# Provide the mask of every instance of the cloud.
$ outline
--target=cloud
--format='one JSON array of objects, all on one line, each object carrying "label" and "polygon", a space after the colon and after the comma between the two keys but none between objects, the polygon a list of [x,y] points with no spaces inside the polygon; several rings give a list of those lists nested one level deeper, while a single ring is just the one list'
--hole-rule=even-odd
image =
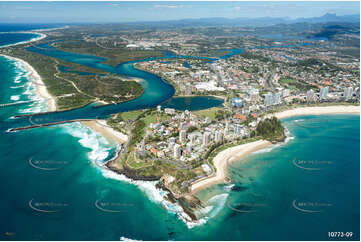
[{"label": "cloud", "polygon": [[173,9],[182,8],[185,6],[183,5],[171,5],[161,4],[157,4],[152,6],[155,8],[162,8]]}]

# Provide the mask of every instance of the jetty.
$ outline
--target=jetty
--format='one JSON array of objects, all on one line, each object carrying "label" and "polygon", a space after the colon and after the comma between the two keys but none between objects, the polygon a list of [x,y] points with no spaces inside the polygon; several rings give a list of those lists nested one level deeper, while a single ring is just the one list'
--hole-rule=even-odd
[{"label": "jetty", "polygon": [[73,120],[69,120],[56,122],[41,124],[37,124],[29,126],[20,127],[16,128],[11,128],[6,131],[8,132],[15,132],[30,129],[44,127],[55,125],[68,123],[84,121],[92,121],[95,119],[75,119]]},{"label": "jetty", "polygon": [[0,108],[2,108],[12,106],[18,105],[31,103],[35,101],[30,100],[32,101],[21,101],[9,103],[6,103],[0,104]]}]

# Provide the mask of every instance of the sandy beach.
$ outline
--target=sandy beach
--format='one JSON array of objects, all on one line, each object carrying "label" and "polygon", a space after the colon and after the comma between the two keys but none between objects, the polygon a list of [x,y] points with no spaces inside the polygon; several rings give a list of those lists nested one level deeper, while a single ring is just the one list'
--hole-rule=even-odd
[{"label": "sandy beach", "polygon": [[134,78],[129,78],[129,80],[137,82],[137,83],[144,82],[144,80],[140,78],[132,77]]},{"label": "sandy beach", "polygon": [[279,119],[291,117],[295,116],[310,115],[316,115],[337,114],[360,114],[360,106],[346,105],[337,105],[333,106],[329,106],[309,107],[301,107],[284,111],[272,114],[269,114],[265,116],[265,118],[274,116],[278,118]]},{"label": "sandy beach", "polygon": [[93,121],[82,121],[81,123],[89,127],[96,132],[100,133],[103,136],[111,140],[113,140],[120,144],[123,143],[127,142],[128,138],[128,136],[111,128],[111,127],[106,124],[106,121],[102,120],[95,120]]},{"label": "sandy beach", "polygon": [[206,178],[197,181],[191,185],[191,192],[194,193],[212,185],[225,182],[225,180],[227,177],[228,164],[235,161],[239,160],[249,154],[272,145],[272,143],[268,141],[264,140],[259,140],[253,142],[240,145],[226,149],[217,154],[213,160],[213,163],[216,168],[216,173]]},{"label": "sandy beach", "polygon": [[20,62],[29,73],[29,76],[34,84],[36,88],[37,92],[42,98],[47,99],[48,105],[48,111],[56,111],[56,104],[55,100],[49,93],[39,74],[36,71],[30,64],[23,60],[18,58],[1,54],[1,56]]},{"label": "sandy beach", "polygon": [[[234,161],[238,161],[249,154],[272,145],[272,143],[268,141],[264,140],[257,141],[229,148],[217,154],[213,160],[213,163],[216,168],[216,173],[208,177],[199,180],[195,182],[191,185],[191,192],[195,193],[203,189],[212,185],[225,182],[227,175],[228,164]],[[265,118],[274,116],[280,119],[289,117],[307,115],[314,115],[337,114],[360,114],[360,106],[346,105],[337,105],[333,106],[311,107],[301,107],[280,112],[272,114],[266,115]]]},{"label": "sandy beach", "polygon": [[[55,100],[49,93],[39,74],[36,71],[30,64],[23,60],[18,58],[1,54],[1,56],[20,62],[29,73],[29,76],[34,84],[37,92],[42,98],[47,99],[48,105],[48,111],[56,111],[56,104]],[[85,121],[81,123],[89,127],[95,131],[101,134],[105,137],[118,143],[125,143],[128,139],[127,135],[117,131],[108,126],[104,120],[98,120],[94,121]]]}]

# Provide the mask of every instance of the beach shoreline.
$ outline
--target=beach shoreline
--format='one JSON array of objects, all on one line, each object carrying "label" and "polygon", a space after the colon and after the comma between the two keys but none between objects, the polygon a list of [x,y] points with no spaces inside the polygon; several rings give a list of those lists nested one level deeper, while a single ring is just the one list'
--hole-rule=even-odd
[{"label": "beach shoreline", "polygon": [[191,185],[191,193],[194,194],[201,190],[213,185],[226,182],[228,171],[228,165],[233,162],[237,161],[256,151],[266,148],[272,145],[272,143],[266,140],[260,140],[252,142],[232,147],[222,151],[215,156],[213,160],[213,163],[216,169],[215,173],[205,178],[198,180]]},{"label": "beach shoreline", "polygon": [[105,120],[95,120],[93,121],[82,121],[81,123],[86,126],[90,128],[94,131],[100,133],[101,135],[109,140],[113,140],[114,141],[118,144],[122,144],[127,142],[128,138],[128,136],[120,132],[115,130],[109,126],[107,125]]},{"label": "beach shoreline", "polygon": [[47,100],[48,107],[48,111],[56,111],[56,103],[54,97],[50,95],[44,83],[41,78],[41,77],[33,67],[27,62],[21,59],[14,57],[2,54],[0,54],[0,56],[2,56],[8,59],[10,59],[21,63],[29,74],[29,76],[31,80],[34,84],[36,88],[36,93],[37,91],[38,95]]},{"label": "beach shoreline", "polygon": [[[209,176],[196,181],[192,183],[191,188],[191,193],[194,194],[210,186],[221,183],[225,183],[227,178],[228,164],[235,161],[240,161],[248,155],[258,150],[266,148],[272,145],[272,143],[268,141],[264,140],[259,140],[253,142],[231,147],[218,153],[213,159],[213,163],[216,169],[216,173]],[[264,118],[277,117],[278,119],[282,119],[290,117],[310,115],[344,114],[356,114],[360,115],[360,106],[348,105],[335,105],[333,106],[326,106],[304,107],[300,107],[284,111],[266,115]]]},{"label": "beach shoreline", "polygon": [[360,114],[360,106],[350,105],[334,105],[332,106],[321,106],[303,107],[299,107],[292,109],[279,112],[271,114],[268,114],[263,118],[276,117],[279,119],[281,119],[298,116],[313,115],[317,115],[338,114]]},{"label": "beach shoreline", "polygon": [[24,44],[25,44],[38,41],[43,39],[47,37],[47,35],[43,33],[41,33],[30,31],[22,31],[18,32],[1,32],[4,33],[14,33],[12,34],[18,33],[31,34],[35,34],[39,35],[39,36],[26,41],[23,41],[11,44],[0,46],[0,48],[3,48],[13,46]]}]

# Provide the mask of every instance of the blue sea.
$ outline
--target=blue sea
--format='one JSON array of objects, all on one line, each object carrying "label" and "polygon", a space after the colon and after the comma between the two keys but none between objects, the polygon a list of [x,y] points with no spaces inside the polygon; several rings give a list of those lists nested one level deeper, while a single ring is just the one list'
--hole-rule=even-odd
[{"label": "blue sea", "polygon": [[40,36],[40,35],[33,33],[24,33],[22,32],[26,32],[38,29],[46,29],[60,27],[64,26],[65,25],[55,24],[2,24],[0,23],[0,47],[10,45],[15,43],[19,43],[33,39],[34,39]]},{"label": "blue sea", "polygon": [[[112,157],[117,145],[79,123],[74,123],[12,133],[4,132],[15,115],[47,111],[46,101],[37,96],[32,82],[24,68],[16,62],[0,56],[0,103],[23,101],[34,101],[30,103],[0,108],[0,191],[2,195],[0,201],[0,240],[120,240],[124,239],[141,240],[329,240],[328,232],[348,232],[351,237],[341,239],[359,240],[360,214],[360,117],[356,115],[338,115],[306,116],[284,119],[283,123],[289,130],[287,142],[256,152],[245,159],[231,164],[229,171],[231,183],[212,187],[197,194],[206,206],[197,214],[202,219],[197,223],[186,223],[181,208],[163,200],[164,192],[156,189],[155,182],[136,182],[102,168],[98,164]],[[170,103],[177,106],[177,100]]]}]

